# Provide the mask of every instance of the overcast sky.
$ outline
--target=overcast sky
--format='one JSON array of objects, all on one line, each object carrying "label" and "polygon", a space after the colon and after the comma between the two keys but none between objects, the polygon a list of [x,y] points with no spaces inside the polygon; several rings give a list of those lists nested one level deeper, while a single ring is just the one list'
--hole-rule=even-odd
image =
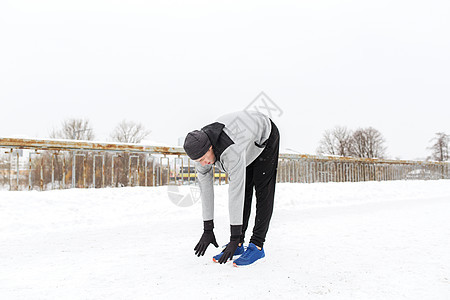
[{"label": "overcast sky", "polygon": [[147,139],[174,145],[189,131],[211,123],[222,114],[247,108],[262,90],[279,109],[270,112],[281,133],[281,149],[290,148],[302,153],[314,154],[324,131],[338,125],[354,129],[371,126],[379,130],[386,138],[389,158],[424,159],[429,153],[427,149],[436,132],[450,133],[450,0],[413,1],[409,0],[348,1],[121,1],[39,1],[1,0],[0,5],[0,137],[15,136],[44,138],[66,118],[87,118],[91,121],[97,140],[108,140],[112,130],[123,119],[140,122],[152,132]]}]

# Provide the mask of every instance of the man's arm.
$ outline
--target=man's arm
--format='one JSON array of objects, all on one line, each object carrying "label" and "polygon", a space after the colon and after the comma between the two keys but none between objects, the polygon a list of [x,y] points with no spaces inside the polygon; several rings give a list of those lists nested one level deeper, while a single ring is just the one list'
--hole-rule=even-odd
[{"label": "man's arm", "polygon": [[229,201],[230,227],[231,234],[230,237],[230,241],[225,248],[222,255],[219,260],[221,264],[225,263],[230,259],[232,259],[238,245],[242,231],[243,213],[243,208],[245,193],[245,180],[246,174],[245,151],[237,147],[230,146],[222,155],[224,166],[228,171],[229,181],[229,189],[228,187]]},{"label": "man's arm", "polygon": [[234,147],[229,149],[223,154],[223,159],[226,170],[227,169],[229,180],[228,197],[229,195],[229,207],[230,225],[242,225],[243,221],[243,209],[245,194],[246,165],[245,158],[245,150],[241,150],[239,147],[235,147],[231,146]]},{"label": "man's arm", "polygon": [[214,203],[213,174],[213,168],[209,165],[201,166],[200,162],[196,164],[197,175],[201,192],[202,205],[203,215],[204,231],[199,241],[194,249],[196,256],[203,256],[210,243],[213,244],[217,249],[218,245],[215,236],[213,232],[214,224],[213,220],[214,216]]},{"label": "man's arm", "polygon": [[206,165],[202,166],[200,163],[196,163],[197,176],[198,178],[201,194],[203,221],[214,220],[214,195],[213,180],[214,176],[213,173],[213,169],[211,165]]}]

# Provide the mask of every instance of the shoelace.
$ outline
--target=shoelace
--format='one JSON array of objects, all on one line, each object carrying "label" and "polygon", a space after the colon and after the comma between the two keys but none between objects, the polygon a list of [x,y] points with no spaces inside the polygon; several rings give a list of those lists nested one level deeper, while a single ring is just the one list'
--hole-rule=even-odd
[{"label": "shoelace", "polygon": [[[239,249],[241,247],[245,248],[244,249],[244,254],[246,251],[247,247],[244,247],[243,245],[239,247],[238,245],[237,249]],[[228,244],[228,243],[224,245],[223,244],[222,249],[225,249]],[[223,253],[223,250],[222,251]]]},{"label": "shoelace", "polygon": [[246,251],[242,254],[241,258],[245,258],[250,255],[251,255],[250,252],[255,250],[252,248],[247,247],[245,250]]}]

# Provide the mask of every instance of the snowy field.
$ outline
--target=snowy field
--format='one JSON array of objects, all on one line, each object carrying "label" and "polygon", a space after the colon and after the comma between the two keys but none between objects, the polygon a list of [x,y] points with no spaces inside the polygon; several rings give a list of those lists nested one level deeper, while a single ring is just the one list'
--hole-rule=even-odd
[{"label": "snowy field", "polygon": [[[221,250],[210,245],[204,257],[195,257],[193,249],[202,233],[201,204],[197,203],[189,207],[178,207],[168,198],[168,187],[72,190],[41,192],[16,192],[0,191],[0,299],[271,299],[450,299],[450,180],[430,181],[305,184],[277,184],[276,204],[265,248],[267,260],[246,268],[234,268],[232,264],[218,265],[210,258]],[[227,207],[227,186],[217,186],[216,191],[216,236],[219,244],[224,245],[230,236]],[[190,192],[188,187],[183,187],[182,193]]]}]

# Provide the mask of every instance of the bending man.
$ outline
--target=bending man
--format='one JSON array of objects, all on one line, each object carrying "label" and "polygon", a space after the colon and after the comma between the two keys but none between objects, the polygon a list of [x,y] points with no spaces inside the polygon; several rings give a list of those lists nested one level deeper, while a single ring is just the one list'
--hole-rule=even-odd
[{"label": "bending man", "polygon": [[[258,112],[243,111],[224,115],[215,122],[204,127],[200,130],[196,130],[187,134],[184,144],[184,148],[189,157],[195,161],[201,194],[204,228],[204,232],[194,250],[196,255],[203,255],[210,243],[218,247],[213,231],[214,225],[214,194],[213,185],[214,177],[212,165],[228,173],[229,181],[229,205],[230,227],[231,232],[230,241],[222,252],[213,258],[214,262],[225,263],[235,255],[242,255],[233,262],[235,266],[249,265],[265,256],[263,247],[273,210],[279,149],[279,133],[277,128],[270,118]],[[243,245],[249,219],[254,188],[256,192],[256,217],[252,235],[248,246],[245,251]]]}]

